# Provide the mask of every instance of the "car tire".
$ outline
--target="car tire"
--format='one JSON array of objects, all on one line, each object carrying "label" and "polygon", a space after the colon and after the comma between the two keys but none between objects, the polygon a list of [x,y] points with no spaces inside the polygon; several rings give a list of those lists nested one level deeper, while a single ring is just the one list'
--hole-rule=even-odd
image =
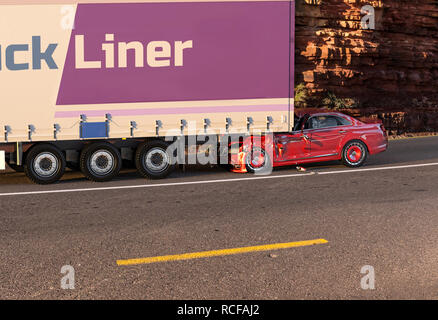
[{"label": "car tire", "polygon": [[62,177],[65,172],[66,162],[64,154],[56,147],[50,144],[43,144],[39,145],[36,145],[30,149],[26,156],[24,168],[24,172],[29,179],[35,183],[44,185],[56,182]]},{"label": "car tire", "polygon": [[265,149],[260,147],[253,147],[250,153],[246,154],[245,159],[245,164],[247,172],[257,174],[267,174],[272,172],[272,163],[269,155],[267,154]]},{"label": "car tire", "polygon": [[167,150],[169,145],[165,142],[160,140],[154,140],[156,141],[147,142],[140,144],[137,149],[135,157],[136,168],[140,175],[146,178],[153,179],[162,179],[168,176],[175,168],[175,164],[172,163],[172,157]]},{"label": "car tire", "polygon": [[358,167],[362,166],[365,162],[368,156],[368,151],[367,147],[363,142],[358,140],[354,140],[349,142],[344,146],[342,154],[342,161],[345,166],[355,168],[353,167]]},{"label": "car tire", "polygon": [[97,142],[89,145],[82,150],[80,157],[80,169],[87,179],[96,182],[103,182],[110,181],[119,174],[121,168],[122,162],[121,156],[119,150],[110,143],[102,142]]}]

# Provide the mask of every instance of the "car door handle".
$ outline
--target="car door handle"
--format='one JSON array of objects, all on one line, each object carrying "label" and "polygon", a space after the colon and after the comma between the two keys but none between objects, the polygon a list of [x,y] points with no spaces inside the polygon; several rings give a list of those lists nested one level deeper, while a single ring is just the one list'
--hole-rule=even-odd
[{"label": "car door handle", "polygon": [[344,134],[348,132],[345,130],[340,130],[339,133]]}]

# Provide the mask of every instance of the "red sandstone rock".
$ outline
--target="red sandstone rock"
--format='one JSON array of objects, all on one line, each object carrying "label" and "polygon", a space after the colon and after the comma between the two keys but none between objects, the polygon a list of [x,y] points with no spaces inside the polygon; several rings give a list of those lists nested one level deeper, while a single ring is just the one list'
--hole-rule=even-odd
[{"label": "red sandstone rock", "polygon": [[[362,108],[377,107],[381,111],[397,111],[404,107],[412,107],[413,98],[427,97],[438,108],[438,2],[433,0],[388,0],[376,1],[354,0],[322,0],[321,5],[308,5],[302,0],[297,0],[296,39],[296,83],[305,82],[312,93],[320,101],[327,91],[332,91],[339,97],[357,98],[361,103]],[[362,16],[359,9],[363,6],[371,3],[376,6],[376,30],[361,30],[360,23]]]}]

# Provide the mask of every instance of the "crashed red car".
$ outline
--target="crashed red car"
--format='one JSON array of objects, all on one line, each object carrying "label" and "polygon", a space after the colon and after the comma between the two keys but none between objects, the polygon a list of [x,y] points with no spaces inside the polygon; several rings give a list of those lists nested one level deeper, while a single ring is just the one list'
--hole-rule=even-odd
[{"label": "crashed red car", "polygon": [[338,160],[348,167],[358,167],[364,164],[368,156],[385,151],[388,145],[388,139],[384,126],[380,123],[366,123],[347,115],[336,112],[324,112],[304,115],[296,118],[294,129],[290,132],[248,137],[237,145],[231,146],[231,154],[232,172],[253,172],[262,171],[269,167],[286,166]]}]

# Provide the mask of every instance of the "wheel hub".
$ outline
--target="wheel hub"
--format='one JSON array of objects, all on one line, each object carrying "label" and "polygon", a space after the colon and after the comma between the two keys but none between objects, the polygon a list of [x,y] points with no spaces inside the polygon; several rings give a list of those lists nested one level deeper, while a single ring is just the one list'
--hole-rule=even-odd
[{"label": "wheel hub", "polygon": [[157,173],[165,171],[169,165],[169,157],[166,152],[166,151],[161,148],[156,147],[152,149],[147,152],[144,160],[145,166],[147,169]]},{"label": "wheel hub", "polygon": [[348,159],[352,162],[356,162],[360,161],[360,160],[362,156],[362,151],[360,147],[356,146],[353,146],[349,148],[347,155]]},{"label": "wheel hub", "polygon": [[49,171],[52,167],[52,162],[51,160],[47,158],[43,158],[43,160],[42,158],[39,165],[41,169],[45,171]]},{"label": "wheel hub", "polygon": [[154,153],[151,158],[151,161],[154,166],[159,166],[161,165],[163,161],[163,157],[162,155],[158,153]]},{"label": "wheel hub", "polygon": [[96,160],[96,165],[101,169],[103,169],[107,167],[108,166],[108,162],[109,162],[107,157],[103,156],[99,156]]},{"label": "wheel hub", "polygon": [[56,174],[59,164],[57,158],[51,153],[47,152],[43,152],[36,157],[33,163],[33,168],[35,173],[41,177],[48,178]]},{"label": "wheel hub", "polygon": [[90,168],[95,174],[103,176],[108,174],[109,173],[113,170],[115,164],[115,160],[113,155],[109,151],[105,150],[99,150],[95,152],[94,152],[90,158],[90,162],[89,164]]},{"label": "wheel hub", "polygon": [[264,155],[260,152],[254,152],[251,156],[251,163],[255,168],[262,167],[264,163]]},{"label": "wheel hub", "polygon": [[258,170],[256,171],[263,169],[266,164],[267,156],[265,155],[265,151],[261,149],[255,149],[250,151],[250,152],[246,154],[246,161],[245,159],[246,164],[249,168],[253,170]]}]

